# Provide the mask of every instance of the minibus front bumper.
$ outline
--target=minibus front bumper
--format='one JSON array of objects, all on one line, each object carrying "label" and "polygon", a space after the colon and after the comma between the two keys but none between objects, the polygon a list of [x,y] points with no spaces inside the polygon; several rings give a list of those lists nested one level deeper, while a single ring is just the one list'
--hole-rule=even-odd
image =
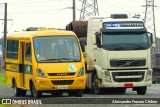
[{"label": "minibus front bumper", "polygon": [[42,78],[38,78],[40,77],[35,78],[34,82],[36,90],[39,91],[54,90],[70,90],[81,89],[85,89],[86,83],[86,78],[85,76],[81,76],[81,77],[72,78],[68,79],[62,79],[64,78],[60,79],[56,79]]}]

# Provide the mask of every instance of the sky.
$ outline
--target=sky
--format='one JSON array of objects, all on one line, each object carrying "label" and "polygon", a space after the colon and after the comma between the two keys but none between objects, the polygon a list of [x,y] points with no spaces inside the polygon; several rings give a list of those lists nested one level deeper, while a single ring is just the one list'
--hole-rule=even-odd
[{"label": "sky", "polygon": [[[8,33],[15,31],[22,31],[20,30],[25,29],[28,27],[45,27],[64,28],[70,22],[72,21],[72,1],[74,0],[0,0],[0,19],[4,19],[4,4],[1,3],[7,3],[8,5],[8,19],[12,19],[12,21],[8,21],[7,29]],[[108,17],[111,15],[109,14],[118,13],[125,13],[129,15],[130,16],[132,16],[136,14],[140,14],[142,19],[144,19],[145,11],[145,7],[141,6],[146,4],[146,0],[97,0],[98,4],[99,12],[99,16]],[[156,36],[160,38],[160,26],[158,26],[160,22],[160,6],[160,0],[154,0],[157,7],[155,7],[156,30]],[[76,0],[76,20],[79,20],[80,15],[80,11],[82,4],[81,0]],[[0,20],[0,28],[1,38],[3,35],[3,22],[4,21]],[[87,0],[90,1],[94,1],[92,0]]]}]

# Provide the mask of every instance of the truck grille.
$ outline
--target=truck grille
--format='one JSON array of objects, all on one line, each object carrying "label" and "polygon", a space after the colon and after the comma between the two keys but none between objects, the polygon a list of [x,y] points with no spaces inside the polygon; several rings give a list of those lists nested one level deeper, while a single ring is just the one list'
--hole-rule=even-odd
[{"label": "truck grille", "polygon": [[73,80],[53,80],[51,81],[53,85],[70,85],[75,81]]},{"label": "truck grille", "polygon": [[137,66],[145,66],[146,64],[146,60],[145,59],[133,60],[116,60],[112,59],[111,61],[110,59],[110,66],[113,67],[124,67]]},{"label": "truck grille", "polygon": [[74,76],[76,74],[74,73],[48,73],[49,76]]},{"label": "truck grille", "polygon": [[[112,72],[113,80],[116,82],[139,82],[143,80],[144,78],[144,76],[145,72],[143,71],[138,71],[134,72]],[[130,76],[132,77],[129,77]]]}]

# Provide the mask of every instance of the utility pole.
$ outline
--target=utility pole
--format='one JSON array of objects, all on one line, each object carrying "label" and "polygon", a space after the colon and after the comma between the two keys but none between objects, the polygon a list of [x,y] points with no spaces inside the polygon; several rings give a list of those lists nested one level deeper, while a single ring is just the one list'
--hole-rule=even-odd
[{"label": "utility pole", "polygon": [[5,57],[4,52],[5,54],[6,47],[6,43],[7,29],[7,3],[4,3],[5,7],[4,18],[4,33],[3,44],[2,48],[3,46],[3,59]]},{"label": "utility pole", "polygon": [[94,16],[99,15],[98,4],[97,0],[78,0],[82,2],[82,5],[80,15],[80,19],[78,20],[88,20],[86,19],[90,16]]},{"label": "utility pole", "polygon": [[76,19],[76,11],[75,8],[76,10],[75,6],[76,8],[75,4],[75,0],[73,0],[73,21],[77,20]]}]

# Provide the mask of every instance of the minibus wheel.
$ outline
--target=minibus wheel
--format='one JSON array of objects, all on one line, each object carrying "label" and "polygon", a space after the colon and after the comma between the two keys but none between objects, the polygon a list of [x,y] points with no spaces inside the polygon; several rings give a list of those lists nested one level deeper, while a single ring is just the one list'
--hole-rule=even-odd
[{"label": "minibus wheel", "polygon": [[75,90],[75,96],[78,97],[82,97],[83,93],[83,90]]},{"label": "minibus wheel", "polygon": [[21,95],[21,89],[19,88],[17,88],[16,81],[13,82],[14,95],[17,97]]},{"label": "minibus wheel", "polygon": [[42,96],[42,92],[41,91],[37,91],[35,88],[34,84],[32,82],[31,92],[31,96],[32,96],[36,98],[38,98]]}]

